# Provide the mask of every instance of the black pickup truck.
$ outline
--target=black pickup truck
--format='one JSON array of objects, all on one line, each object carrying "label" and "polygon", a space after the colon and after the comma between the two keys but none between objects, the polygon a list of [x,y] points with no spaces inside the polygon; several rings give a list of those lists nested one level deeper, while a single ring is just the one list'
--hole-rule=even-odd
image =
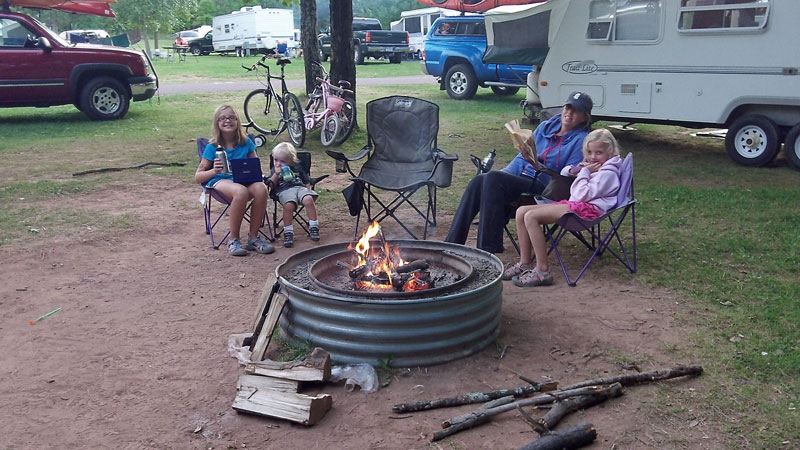
[{"label": "black pickup truck", "polygon": [[[403,58],[409,51],[409,34],[404,31],[383,30],[379,19],[367,18],[354,18],[353,25],[354,59],[356,64],[363,64],[366,57],[387,57],[391,63],[400,63]],[[325,62],[331,56],[331,39],[328,32],[323,32],[319,37],[320,59]]]}]

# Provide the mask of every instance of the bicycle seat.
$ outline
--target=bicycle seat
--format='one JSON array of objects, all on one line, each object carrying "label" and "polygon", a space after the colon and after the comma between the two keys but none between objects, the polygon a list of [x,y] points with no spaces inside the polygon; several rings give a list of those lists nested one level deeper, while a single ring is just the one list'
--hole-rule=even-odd
[{"label": "bicycle seat", "polygon": [[339,86],[344,89],[350,89],[352,85],[351,84],[349,81],[343,80],[339,80],[338,83]]},{"label": "bicycle seat", "polygon": [[276,63],[278,65],[282,67],[283,66],[287,64],[291,64],[291,60],[287,58],[279,58]]}]

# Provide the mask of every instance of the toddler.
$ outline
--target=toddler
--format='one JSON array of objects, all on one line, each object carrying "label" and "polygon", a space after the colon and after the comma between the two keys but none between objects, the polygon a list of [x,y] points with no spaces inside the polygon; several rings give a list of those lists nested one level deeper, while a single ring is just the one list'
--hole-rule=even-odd
[{"label": "toddler", "polygon": [[273,168],[267,181],[267,185],[276,196],[283,207],[284,239],[284,247],[292,247],[294,243],[293,224],[293,218],[298,204],[302,204],[306,209],[309,220],[309,236],[312,241],[320,241],[320,233],[315,200],[319,195],[311,189],[309,175],[299,167],[296,148],[291,144],[286,142],[281,142],[272,149]]}]

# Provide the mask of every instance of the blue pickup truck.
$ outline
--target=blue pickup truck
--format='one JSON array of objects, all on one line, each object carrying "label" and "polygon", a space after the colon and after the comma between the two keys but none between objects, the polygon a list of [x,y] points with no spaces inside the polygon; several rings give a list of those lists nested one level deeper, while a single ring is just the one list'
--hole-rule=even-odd
[{"label": "blue pickup truck", "polygon": [[522,65],[486,64],[482,60],[487,44],[484,21],[481,15],[468,16],[440,17],[431,27],[426,37],[421,65],[423,73],[436,77],[440,84],[440,89],[446,90],[451,98],[459,100],[472,98],[479,87],[490,87],[496,95],[513,95],[521,88],[525,88],[528,73],[532,72],[532,66]]}]

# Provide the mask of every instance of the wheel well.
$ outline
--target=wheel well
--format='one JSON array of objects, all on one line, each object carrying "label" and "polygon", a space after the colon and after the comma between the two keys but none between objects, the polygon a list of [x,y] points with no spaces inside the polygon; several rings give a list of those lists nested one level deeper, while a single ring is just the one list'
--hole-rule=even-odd
[{"label": "wheel well", "polygon": [[733,122],[746,115],[762,115],[768,118],[772,121],[780,128],[790,128],[800,122],[800,107],[793,105],[748,104],[736,106],[729,114],[724,124],[728,128]]},{"label": "wheel well", "polygon": [[76,88],[73,94],[73,97],[76,102],[80,102],[80,95],[86,84],[90,82],[93,79],[101,77],[107,77],[112,78],[119,82],[122,86],[129,98],[132,96],[130,85],[127,81],[125,76],[116,71],[110,70],[104,71],[94,71],[81,73],[75,84]]},{"label": "wheel well", "polygon": [[[460,64],[464,64],[468,66],[472,69],[471,65],[467,59],[460,57],[450,57],[446,59],[442,72],[442,77],[445,77],[450,68],[455,65]],[[474,73],[474,68],[473,71]]]}]

